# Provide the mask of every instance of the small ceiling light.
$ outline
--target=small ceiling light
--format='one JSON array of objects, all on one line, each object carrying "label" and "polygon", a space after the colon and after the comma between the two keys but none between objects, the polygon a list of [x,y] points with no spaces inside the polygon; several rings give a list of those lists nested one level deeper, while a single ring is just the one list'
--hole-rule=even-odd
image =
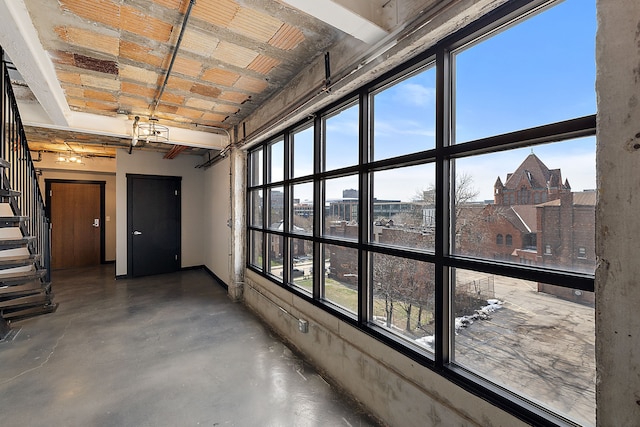
[{"label": "small ceiling light", "polygon": [[133,125],[132,145],[136,146],[142,141],[149,143],[165,143],[169,141],[169,128],[158,123],[158,119],[151,117],[147,123],[140,123],[137,115]]},{"label": "small ceiling light", "polygon": [[64,153],[59,153],[56,159],[56,163],[73,163],[82,165],[84,164],[82,155],[72,152],[62,152]]}]

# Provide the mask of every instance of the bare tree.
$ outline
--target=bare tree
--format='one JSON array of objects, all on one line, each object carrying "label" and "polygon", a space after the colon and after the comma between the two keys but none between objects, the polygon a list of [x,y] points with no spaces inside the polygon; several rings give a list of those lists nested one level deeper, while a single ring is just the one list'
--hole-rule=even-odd
[{"label": "bare tree", "polygon": [[384,254],[374,254],[373,261],[374,298],[383,299],[385,304],[386,326],[390,328],[393,323],[393,318],[394,302],[398,293],[397,288],[402,269],[402,265],[398,262],[396,257]]},{"label": "bare tree", "polygon": [[312,232],[313,222],[313,217],[306,217],[298,215],[293,215],[293,222],[294,226],[299,227],[303,229],[308,232]]}]

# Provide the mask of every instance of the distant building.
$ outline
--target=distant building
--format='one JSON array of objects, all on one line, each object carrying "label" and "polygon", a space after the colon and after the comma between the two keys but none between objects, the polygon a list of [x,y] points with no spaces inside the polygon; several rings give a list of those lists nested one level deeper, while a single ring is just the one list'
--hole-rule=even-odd
[{"label": "distant building", "polygon": [[345,189],[344,191],[343,189],[343,193],[342,197],[345,199],[357,199],[359,196],[359,191],[355,189]]},{"label": "distant building", "polygon": [[[532,152],[513,172],[508,174],[504,182],[498,177],[494,186],[494,199],[492,204],[480,203],[467,203],[456,208],[454,253],[517,263],[567,269],[579,272],[593,273],[595,266],[595,212],[596,190],[572,192],[568,180],[562,181],[561,169],[550,169]],[[409,227],[396,221],[376,221],[373,227],[373,237],[376,243],[418,247],[429,249],[434,247],[434,233],[432,227],[424,227]],[[539,283],[538,291],[553,294],[562,298],[586,304],[594,304],[594,293],[570,289]],[[345,254],[337,253],[331,255],[331,276],[339,280],[349,280],[352,268],[351,263],[340,261]],[[346,220],[333,227],[330,234],[353,239],[357,238],[357,226],[350,226]],[[432,206],[417,202],[413,202],[406,205],[420,205],[425,218]]]},{"label": "distant building", "polygon": [[494,185],[494,204],[502,206],[527,205],[535,205],[549,201],[558,199],[562,193],[570,192],[571,190],[568,180],[562,183],[562,177],[560,169],[556,169],[550,170],[535,154],[531,153],[514,172],[507,175],[504,185],[499,176]]}]

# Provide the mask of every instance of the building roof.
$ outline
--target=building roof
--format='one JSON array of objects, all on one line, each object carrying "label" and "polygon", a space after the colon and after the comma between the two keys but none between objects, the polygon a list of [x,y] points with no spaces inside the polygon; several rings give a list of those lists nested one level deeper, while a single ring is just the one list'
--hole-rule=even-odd
[{"label": "building roof", "polygon": [[516,190],[520,185],[523,180],[529,183],[530,188],[539,189],[545,189],[548,187],[558,187],[562,186],[561,171],[557,169],[550,170],[535,154],[531,153],[512,174],[508,174],[504,186],[507,189]]},{"label": "building roof", "polygon": [[526,232],[531,233],[537,232],[537,218],[536,209],[535,205],[515,205],[511,207],[511,210],[515,216],[517,216],[518,221],[512,221],[518,228],[522,228],[520,226],[516,225],[518,222],[522,224]]},{"label": "building roof", "polygon": [[596,206],[596,196],[597,194],[595,190],[586,190],[582,192],[573,192],[573,202],[574,206]]},{"label": "building roof", "polygon": [[[587,190],[582,192],[573,192],[573,206],[596,206],[596,190]],[[560,199],[553,200],[535,206],[560,206],[561,204]]]}]

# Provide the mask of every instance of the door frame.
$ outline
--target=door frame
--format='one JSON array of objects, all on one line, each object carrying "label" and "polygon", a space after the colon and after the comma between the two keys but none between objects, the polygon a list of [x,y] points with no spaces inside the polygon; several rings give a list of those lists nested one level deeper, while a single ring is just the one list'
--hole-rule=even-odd
[{"label": "door frame", "polygon": [[134,179],[149,179],[169,181],[174,181],[178,183],[179,193],[177,200],[177,221],[178,219],[177,236],[178,272],[181,268],[182,251],[181,242],[182,214],[182,176],[176,176],[140,174],[126,173],[127,189],[127,221],[126,225],[127,235],[127,278],[134,278],[133,273],[133,229],[132,219],[133,215],[133,194],[132,187]]},{"label": "door frame", "polygon": [[106,181],[79,180],[65,179],[45,179],[45,213],[51,222],[51,184],[55,183],[66,184],[95,184],[100,185],[100,264],[106,264],[105,235],[105,191]]}]

